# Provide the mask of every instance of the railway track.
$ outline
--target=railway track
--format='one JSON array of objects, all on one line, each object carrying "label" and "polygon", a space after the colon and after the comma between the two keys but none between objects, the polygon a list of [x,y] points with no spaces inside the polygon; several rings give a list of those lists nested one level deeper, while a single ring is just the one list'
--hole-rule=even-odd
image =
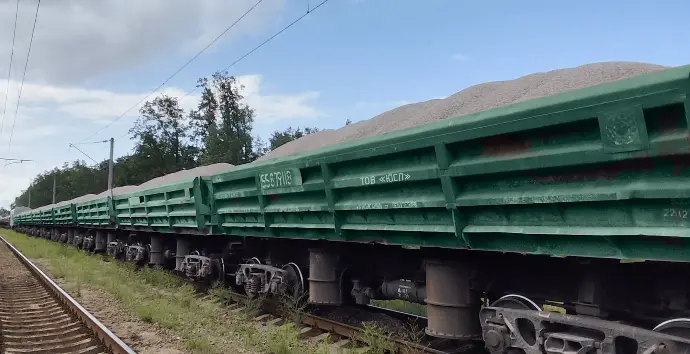
[{"label": "railway track", "polygon": [[[378,352],[381,348],[380,343],[372,348],[367,342],[367,335],[362,328],[330,319],[326,317],[304,311],[297,315],[293,313],[286,314],[277,302],[271,301],[266,301],[259,312],[252,319],[258,323],[277,326],[284,324],[292,320],[286,318],[300,317],[300,323],[298,327],[300,339],[310,341],[328,341],[332,349],[346,348],[355,353],[363,353]],[[383,340],[388,341],[394,352],[409,354],[466,354],[483,353],[481,346],[449,340],[440,339],[427,336],[422,336],[413,341],[394,336],[386,336]],[[232,298],[233,302],[230,306],[230,311],[235,312],[242,311],[244,307],[249,301],[245,295],[233,293]],[[386,312],[397,313],[399,318],[405,314],[414,320],[425,319],[419,316],[389,310],[373,306],[372,312]]]},{"label": "railway track", "polygon": [[29,353],[33,354],[64,353],[93,354],[97,353],[134,354],[136,353],[119,339],[29,260],[3,238],[0,235],[0,291],[0,353]]}]

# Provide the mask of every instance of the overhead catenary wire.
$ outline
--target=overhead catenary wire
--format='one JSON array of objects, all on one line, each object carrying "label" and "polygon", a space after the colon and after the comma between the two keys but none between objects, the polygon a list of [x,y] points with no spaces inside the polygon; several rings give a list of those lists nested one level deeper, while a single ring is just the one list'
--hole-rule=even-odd
[{"label": "overhead catenary wire", "polygon": [[33,160],[27,159],[16,159],[4,158],[0,158],[0,160],[2,160],[7,161],[4,166],[5,167],[6,167],[13,164],[21,164],[25,162],[33,162]]},{"label": "overhead catenary wire", "polygon": [[24,83],[31,51],[33,41],[41,2],[41,0],[38,0],[37,3],[34,21],[32,30],[24,69],[19,91],[15,112],[12,126],[8,146],[8,151],[10,151],[15,126],[21,98]]},{"label": "overhead catenary wire", "polygon": [[254,5],[245,12],[236,20],[195,55],[162,82],[136,103],[103,127],[94,133],[82,140],[82,142],[91,138],[103,131],[119,120],[161,88],[191,63],[195,60],[211,46],[234,27],[260,4],[264,0],[258,0]]},{"label": "overhead catenary wire", "polygon": [[14,158],[10,158],[0,157],[0,160],[8,161],[12,161],[27,162],[33,161],[34,160],[26,159]]},{"label": "overhead catenary wire", "polygon": [[101,141],[82,142],[71,145],[79,145],[94,144],[107,143],[110,141],[108,140],[103,140]]},{"label": "overhead catenary wire", "polygon": [[84,155],[85,156],[91,160],[96,164],[98,164],[98,162],[90,156],[84,152],[80,149],[75,146],[75,145],[70,143],[69,146],[69,147],[74,148]]},{"label": "overhead catenary wire", "polygon": [[6,116],[6,112],[7,104],[9,96],[9,91],[12,66],[13,61],[16,33],[17,24],[19,8],[19,0],[17,0],[16,3],[15,16],[13,33],[11,51],[7,80],[4,105],[1,122],[0,123],[0,137],[4,129],[4,121]]},{"label": "overhead catenary wire", "polygon": [[[236,65],[247,57],[285,31],[299,22],[311,13],[319,8],[330,0],[324,0],[313,8],[309,9],[302,15],[290,23],[261,43],[248,52],[243,55],[229,65],[222,69],[221,71],[226,71]],[[180,101],[196,91],[198,87],[194,87],[191,91],[187,92],[186,94],[179,98]]]},{"label": "overhead catenary wire", "polygon": [[[310,14],[319,8],[330,0],[324,0],[310,10],[308,7],[306,12],[284,27],[280,30],[272,35],[255,47],[234,61],[229,65],[222,69],[221,71],[226,71],[236,65],[243,60],[262,47],[282,33],[290,28]],[[181,101],[196,91],[199,87],[195,87],[187,93],[177,99]],[[119,138],[121,138],[126,136],[130,133],[126,133]]]}]

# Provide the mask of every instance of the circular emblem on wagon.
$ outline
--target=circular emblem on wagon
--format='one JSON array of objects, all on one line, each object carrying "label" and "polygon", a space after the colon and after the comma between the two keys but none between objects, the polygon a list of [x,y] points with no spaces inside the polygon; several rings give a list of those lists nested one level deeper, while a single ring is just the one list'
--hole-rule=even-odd
[{"label": "circular emblem on wagon", "polygon": [[613,145],[620,146],[636,143],[640,141],[640,132],[634,117],[629,115],[621,114],[612,114],[607,117],[606,122],[605,134]]}]

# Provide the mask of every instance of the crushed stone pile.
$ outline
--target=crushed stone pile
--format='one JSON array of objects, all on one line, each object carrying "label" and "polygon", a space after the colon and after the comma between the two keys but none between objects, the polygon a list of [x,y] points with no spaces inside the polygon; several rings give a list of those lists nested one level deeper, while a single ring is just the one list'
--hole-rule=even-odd
[{"label": "crushed stone pile", "polygon": [[228,171],[235,165],[224,163],[217,163],[209,165],[202,166],[191,169],[179,171],[159,177],[150,180],[141,184],[136,188],[140,189],[144,189],[153,187],[166,185],[172,183],[201,176],[201,177],[205,177]]},{"label": "crushed stone pile", "polygon": [[361,121],[335,130],[326,130],[305,136],[283,145],[260,158],[259,161],[281,157],[358,139],[387,133],[440,120],[469,114],[528,100],[535,99],[556,94],[663,70],[668,67],[652,64],[629,62],[603,62],[527,75],[514,80],[491,82],[472,86],[443,99],[437,99],[401,106],[378,115],[368,120]]},{"label": "crushed stone pile", "polygon": [[[437,99],[406,105],[387,111],[372,118],[333,130],[325,130],[305,136],[283,145],[260,158],[256,161],[261,161],[294,154],[372,136],[384,134],[432,122],[478,112],[519,102],[548,96],[650,73],[656,72],[669,68],[661,65],[633,62],[602,62],[532,74],[512,80],[491,82],[475,85],[460,91],[444,99]],[[218,163],[173,173],[150,180],[137,186],[126,186],[114,188],[113,195],[130,193],[134,191],[168,184],[199,176],[209,176],[231,170],[235,166],[225,163]],[[76,203],[97,199],[108,195],[108,190],[97,195],[89,194],[67,201],[56,203],[57,206],[69,203]],[[53,207],[49,205],[36,210]]]}]

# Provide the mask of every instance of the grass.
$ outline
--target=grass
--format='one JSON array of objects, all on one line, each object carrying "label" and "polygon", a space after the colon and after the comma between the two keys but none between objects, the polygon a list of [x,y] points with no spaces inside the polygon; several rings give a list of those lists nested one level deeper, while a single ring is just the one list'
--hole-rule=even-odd
[{"label": "grass", "polygon": [[300,324],[302,321],[304,312],[308,304],[308,293],[302,293],[300,294],[286,294],[281,297],[280,302],[280,309],[284,317],[290,321],[295,324]]},{"label": "grass", "polygon": [[364,324],[363,327],[362,340],[370,346],[369,354],[384,354],[395,351],[395,347],[392,338],[392,334],[374,323],[369,322]]},{"label": "grass", "polygon": [[246,321],[250,314],[258,312],[259,301],[250,305],[244,316],[233,315],[224,308],[232,302],[229,289],[220,287],[211,288],[210,295],[200,299],[192,287],[174,275],[163,270],[144,268],[137,270],[133,264],[113,261],[105,263],[101,257],[94,257],[72,247],[43,239],[30,237],[2,229],[1,234],[31,260],[41,259],[53,276],[69,286],[65,289],[78,298],[83,287],[91,286],[111,294],[129,311],[143,321],[167,329],[182,339],[185,347],[193,353],[227,353],[228,349],[241,346],[248,352],[287,354],[327,353],[329,348],[323,343],[311,343],[299,340],[298,331],[294,324],[271,328],[261,328],[251,321]]},{"label": "grass", "polygon": [[421,304],[414,303],[402,300],[397,299],[395,300],[372,300],[371,303],[377,306],[394,310],[416,315],[422,316],[426,316],[426,306]]}]

